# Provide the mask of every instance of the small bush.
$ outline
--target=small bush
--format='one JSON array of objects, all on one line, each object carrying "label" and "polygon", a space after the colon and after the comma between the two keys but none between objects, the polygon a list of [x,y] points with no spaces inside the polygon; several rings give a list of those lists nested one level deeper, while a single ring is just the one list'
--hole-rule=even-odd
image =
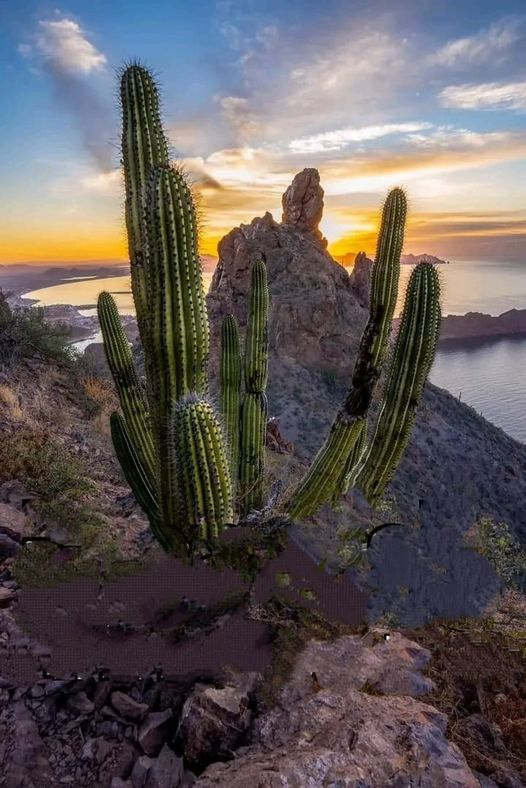
[{"label": "small bush", "polygon": [[466,534],[466,540],[474,550],[488,559],[508,588],[526,592],[526,550],[510,532],[508,524],[502,523],[496,523],[490,518],[483,518]]},{"label": "small bush", "polygon": [[20,308],[10,311],[4,296],[0,294],[2,299],[0,303],[0,365],[9,366],[17,363],[25,358],[37,356],[41,356],[59,361],[69,361],[73,359],[75,353],[68,343],[70,339],[70,330],[66,325],[59,323],[53,324],[46,321],[44,317],[44,310],[38,307]]},{"label": "small bush", "polygon": [[44,502],[56,500],[58,498],[77,498],[93,490],[93,484],[87,477],[81,461],[64,447],[52,438],[47,431],[25,428],[20,430],[10,440],[5,441],[0,451],[0,483],[12,479],[18,479],[28,488],[35,492]]}]

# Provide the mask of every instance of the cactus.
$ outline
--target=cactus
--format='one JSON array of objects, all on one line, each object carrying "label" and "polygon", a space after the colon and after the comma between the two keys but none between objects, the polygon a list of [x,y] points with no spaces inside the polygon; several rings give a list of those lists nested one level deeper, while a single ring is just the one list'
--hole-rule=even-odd
[{"label": "cactus", "polygon": [[337,415],[327,438],[306,475],[290,498],[289,511],[292,518],[313,514],[323,503],[335,499],[342,491],[345,480],[349,472],[349,460],[352,455],[356,456],[356,446],[362,435],[367,414],[387,349],[392,318],[397,300],[400,263],[407,209],[405,193],[397,187],[390,192],[384,205],[372,279],[369,320],[363,333],[349,391],[343,405]]},{"label": "cactus", "polygon": [[371,443],[357,472],[349,480],[357,483],[371,503],[376,503],[383,493],[402,457],[409,440],[417,406],[433,361],[440,328],[440,285],[437,272],[433,265],[425,262],[414,267],[409,282],[401,322],[395,346],[389,379],[386,386],[381,409]]},{"label": "cactus", "polygon": [[242,514],[247,514],[252,509],[260,509],[263,504],[263,482],[266,428],[268,409],[266,393],[268,374],[268,341],[267,320],[269,301],[266,267],[262,260],[257,260],[252,264],[249,315],[245,343],[244,376],[245,393],[241,404],[241,419],[239,471],[239,479],[241,510]]},{"label": "cactus", "polygon": [[[250,298],[243,364],[241,360],[237,322],[227,315],[222,327],[220,378],[222,425],[207,400],[208,382],[209,327],[198,247],[196,216],[192,194],[181,171],[169,165],[167,143],[161,124],[156,86],[148,71],[134,64],[122,72],[123,158],[126,190],[126,217],[131,265],[132,289],[145,359],[146,397],[142,390],[133,365],[131,352],[112,298],[107,292],[99,296],[98,310],[108,362],[116,384],[122,411],[111,415],[112,439],[127,481],[151,523],[152,531],[165,550],[188,556],[199,540],[214,541],[225,527],[235,522],[234,487],[238,486],[238,514],[247,519],[251,511],[264,509],[263,481],[267,411],[268,344],[267,327],[269,296],[265,263],[259,259],[252,264]],[[391,477],[409,438],[414,412],[433,359],[440,315],[436,274],[430,266],[418,266],[411,279],[384,400],[370,447],[365,447],[368,409],[385,359],[397,295],[407,202],[401,189],[392,190],[384,205],[372,282],[369,320],[363,334],[349,392],[321,449],[287,506],[291,519],[311,514],[325,501],[335,502],[351,481],[358,481],[372,502],[377,500]]]},{"label": "cactus", "polygon": [[240,408],[241,366],[240,342],[237,322],[232,315],[227,315],[222,323],[221,344],[220,377],[221,410],[225,426],[228,453],[232,477],[233,480],[237,480],[239,461]]}]

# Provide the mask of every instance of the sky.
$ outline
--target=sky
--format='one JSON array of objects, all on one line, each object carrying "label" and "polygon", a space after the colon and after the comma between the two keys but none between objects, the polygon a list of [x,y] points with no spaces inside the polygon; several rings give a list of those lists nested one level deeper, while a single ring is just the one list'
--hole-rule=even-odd
[{"label": "sky", "polygon": [[0,264],[24,261],[54,262],[127,259],[119,146],[118,69],[127,61],[138,59],[154,71],[162,87],[164,121],[176,161],[184,164],[197,195],[202,219],[201,252],[216,255],[218,242],[230,229],[268,211],[281,220],[281,195],[297,172],[306,167],[318,167],[326,197],[322,228],[333,254],[362,251],[374,254],[379,209],[390,187],[405,187],[410,206],[405,252],[435,254],[448,259],[526,261],[526,7],[523,0],[402,0],[239,0],[111,0],[69,1],[59,6],[41,0],[0,0]]}]

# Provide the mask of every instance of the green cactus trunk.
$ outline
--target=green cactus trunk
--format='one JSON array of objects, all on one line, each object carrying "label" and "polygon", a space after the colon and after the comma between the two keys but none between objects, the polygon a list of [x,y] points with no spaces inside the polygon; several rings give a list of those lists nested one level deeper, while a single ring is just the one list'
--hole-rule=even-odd
[{"label": "green cactus trunk", "polygon": [[267,398],[265,393],[268,376],[268,329],[267,325],[269,302],[269,296],[266,267],[262,260],[257,260],[252,264],[249,313],[245,343],[244,379],[245,391],[241,408],[241,425],[239,459],[239,485],[241,514],[246,515],[253,509],[260,509],[263,504],[263,479],[264,473],[266,428],[268,412]]},{"label": "green cactus trunk", "polygon": [[170,440],[176,483],[176,501],[179,509],[178,520],[183,523],[189,542],[197,530],[201,539],[212,539],[217,537],[220,531],[234,521],[231,479],[221,428],[210,404],[192,393],[179,401],[174,407]]},{"label": "green cactus trunk", "polygon": [[141,340],[145,349],[147,345],[147,324],[148,302],[146,285],[147,267],[147,252],[145,242],[143,225],[146,189],[152,167],[159,165],[168,165],[169,161],[167,141],[162,127],[157,87],[150,73],[140,65],[134,64],[125,69],[121,76],[120,91],[123,124],[122,129],[122,159],[124,171],[126,200],[125,205],[126,222],[131,270],[132,290]]},{"label": "green cactus trunk", "polygon": [[355,476],[356,482],[362,489],[370,503],[374,504],[381,498],[401,459],[408,443],[414,422],[416,408],[421,397],[434,357],[440,329],[440,284],[437,272],[432,264],[422,263],[415,267],[409,281],[400,327],[395,346],[392,364],[372,442]]},{"label": "green cactus trunk", "polygon": [[388,347],[390,327],[397,300],[400,263],[407,209],[404,191],[397,188],[390,192],[384,205],[375,265],[373,271],[369,320],[362,336],[350,389],[325,442],[298,488],[294,491],[289,502],[289,512],[292,518],[311,515],[324,503],[333,500],[341,493],[349,468],[349,459],[357,454],[357,444],[361,437],[374,390],[381,372],[381,367]]},{"label": "green cactus trunk", "polygon": [[220,370],[220,388],[221,408],[226,434],[227,448],[232,476],[232,480],[237,479],[239,460],[240,410],[241,384],[241,377],[242,367],[238,326],[233,315],[227,315],[222,324]]},{"label": "green cactus trunk", "polygon": [[130,439],[151,485],[155,480],[154,461],[154,446],[151,433],[150,422],[145,399],[134,367],[131,349],[124,331],[113,297],[106,291],[99,294],[97,308],[107,362],[115,382],[120,402]]}]

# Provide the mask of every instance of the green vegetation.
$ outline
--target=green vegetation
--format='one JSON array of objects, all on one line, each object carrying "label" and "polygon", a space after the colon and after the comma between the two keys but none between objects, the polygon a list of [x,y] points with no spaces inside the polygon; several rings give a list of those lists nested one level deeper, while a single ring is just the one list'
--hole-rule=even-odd
[{"label": "green vegetation", "polygon": [[[146,69],[136,64],[127,67],[120,78],[123,121],[122,146],[126,193],[126,213],[133,293],[145,360],[146,392],[141,387],[115,304],[108,292],[100,295],[98,309],[108,362],[114,378],[122,412],[111,416],[112,439],[125,475],[163,548],[184,558],[199,554],[198,544],[214,548],[223,530],[237,521],[247,524],[263,520],[267,405],[269,291],[265,263],[258,254],[252,262],[245,351],[242,359],[236,320],[228,315],[223,325],[220,369],[221,421],[207,400],[208,382],[209,326],[198,246],[198,226],[193,196],[182,172],[170,164],[154,80]],[[400,460],[411,431],[415,411],[435,352],[440,317],[438,276],[432,264],[419,264],[412,273],[384,396],[371,444],[367,449],[367,420],[373,394],[388,353],[391,323],[398,295],[398,283],[407,209],[404,191],[395,187],[385,200],[373,274],[369,321],[363,334],[350,388],[326,440],[308,471],[285,503],[289,518],[296,519],[315,513],[326,501],[334,504],[356,479],[371,503],[377,504]],[[222,544],[222,556],[233,555],[232,546]],[[243,549],[259,555],[249,538]]]},{"label": "green vegetation", "polygon": [[474,550],[488,559],[501,579],[503,580],[507,587],[526,593],[526,550],[519,540],[510,533],[509,526],[505,523],[495,523],[491,518],[483,517],[466,536],[466,540]]},{"label": "green vegetation", "polygon": [[61,361],[71,361],[73,357],[73,352],[69,346],[70,332],[68,327],[60,323],[54,324],[47,322],[44,317],[44,310],[37,307],[10,309],[2,292],[0,290],[0,366],[11,366],[26,358],[35,357],[41,357]]}]

